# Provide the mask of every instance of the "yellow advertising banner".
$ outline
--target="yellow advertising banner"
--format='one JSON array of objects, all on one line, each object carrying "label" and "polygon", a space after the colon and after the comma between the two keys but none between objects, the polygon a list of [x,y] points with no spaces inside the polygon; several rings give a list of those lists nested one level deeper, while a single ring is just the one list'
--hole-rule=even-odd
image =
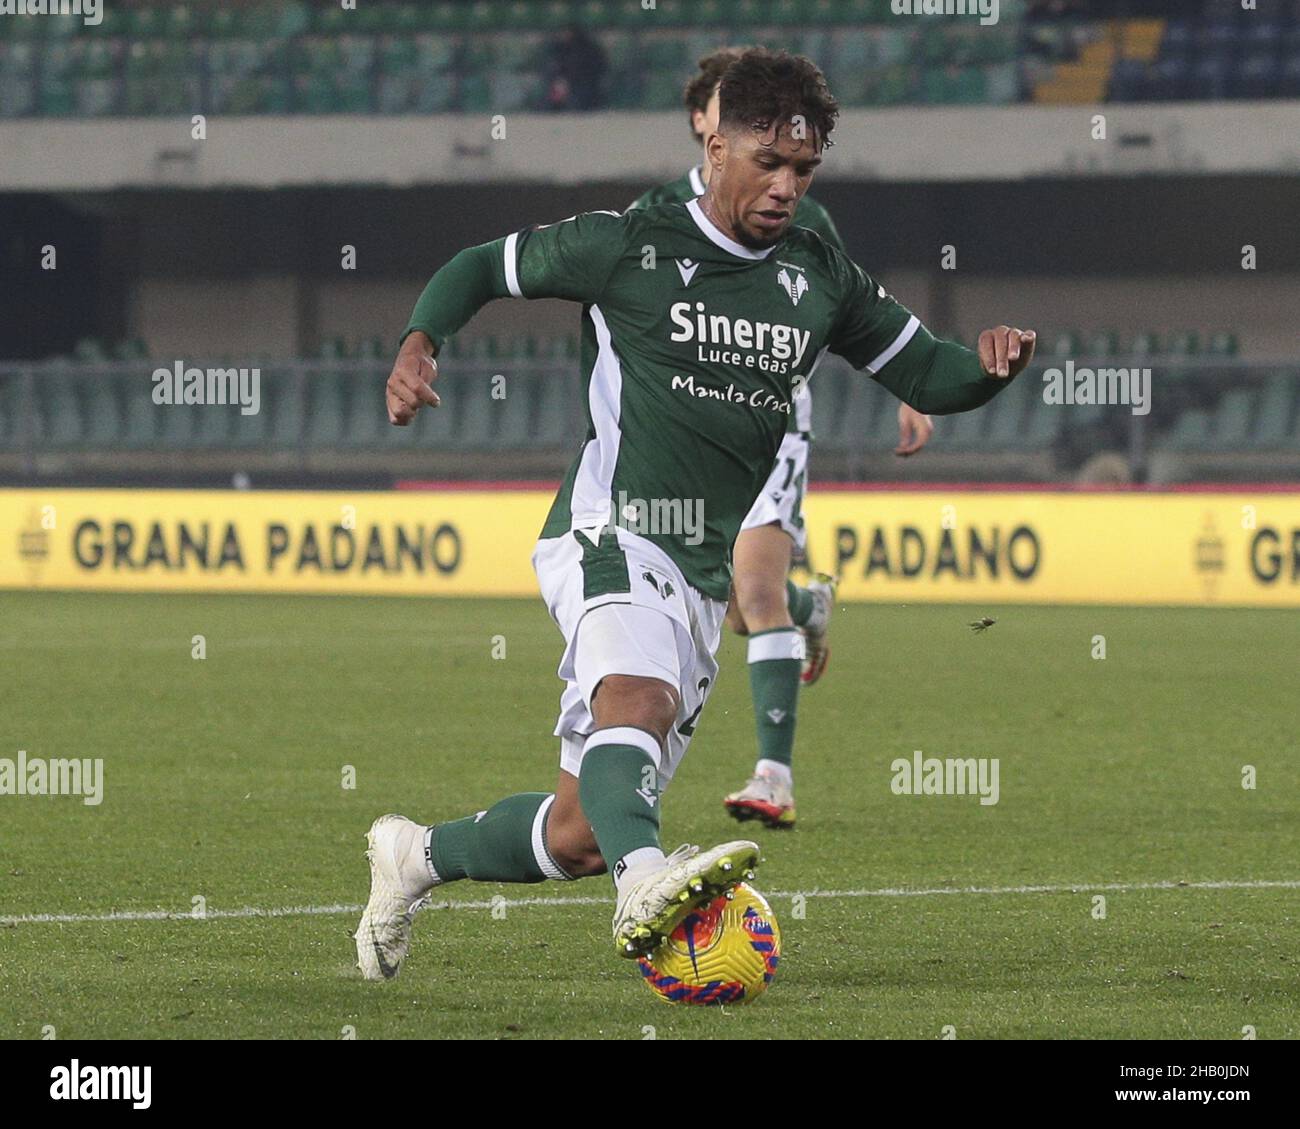
[{"label": "yellow advertising banner", "polygon": [[809,559],[814,568],[840,576],[839,594],[845,600],[1094,604],[1300,606],[1300,492],[1218,493],[929,492],[829,491],[812,492],[805,502]]},{"label": "yellow advertising banner", "polygon": [[[275,592],[532,597],[537,592],[529,558],[552,495],[542,490],[453,490],[384,492],[68,490],[0,490],[0,587],[15,589]],[[804,502],[811,566],[839,575],[843,600],[897,601],[1300,606],[1300,493],[1118,493],[814,490]]]}]

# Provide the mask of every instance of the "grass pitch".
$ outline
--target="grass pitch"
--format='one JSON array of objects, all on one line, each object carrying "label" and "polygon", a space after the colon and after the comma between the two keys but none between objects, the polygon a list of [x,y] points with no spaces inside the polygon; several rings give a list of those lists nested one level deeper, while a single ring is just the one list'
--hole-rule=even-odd
[{"label": "grass pitch", "polygon": [[[829,674],[801,698],[796,765],[799,829],[757,834],[767,858],[755,884],[770,896],[784,932],[784,959],[772,990],[748,1008],[692,1009],[660,1004],[610,948],[608,879],[517,888],[460,883],[417,919],[413,955],[394,983],[360,981],[349,936],[368,887],[363,835],[373,816],[395,809],[428,822],[471,813],[512,792],[554,786],[560,638],[538,602],[0,593],[0,756],[104,758],[104,802],[92,808],[75,797],[0,797],[0,1035],[36,1039],[48,1024],[60,1038],[339,1037],[941,1037],[1138,1037],[1238,1038],[1248,1024],[1263,1038],[1300,1037],[1300,777],[1295,730],[1298,611],[849,606],[836,612]],[[746,777],[754,744],[742,642],[725,640],[721,678],[665,805],[665,846],[734,837],[720,798]],[[982,807],[976,797],[894,795],[890,762],[920,749],[928,756],[999,758],[1000,802]],[[152,910],[187,916],[200,897],[208,918],[129,918]],[[966,623],[987,612],[999,623],[975,636]],[[193,636],[206,638],[206,659],[192,659]],[[1107,658],[1092,659],[1095,635],[1105,635]]]}]

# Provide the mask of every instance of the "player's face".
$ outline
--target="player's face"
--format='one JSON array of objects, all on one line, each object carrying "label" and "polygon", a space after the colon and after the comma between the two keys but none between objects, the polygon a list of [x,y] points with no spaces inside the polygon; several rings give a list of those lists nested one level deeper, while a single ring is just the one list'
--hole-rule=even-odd
[{"label": "player's face", "polygon": [[795,210],[810,185],[814,171],[820,163],[820,145],[808,131],[800,138],[788,123],[764,135],[745,128],[724,135],[715,133],[710,139],[709,154],[718,183],[714,188],[717,206],[740,244],[762,250],[780,241],[793,221]]}]

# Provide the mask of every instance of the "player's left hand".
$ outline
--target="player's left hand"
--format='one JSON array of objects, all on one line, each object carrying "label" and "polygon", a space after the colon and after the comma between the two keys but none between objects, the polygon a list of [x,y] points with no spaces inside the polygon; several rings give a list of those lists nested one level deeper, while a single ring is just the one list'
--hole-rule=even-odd
[{"label": "player's left hand", "polygon": [[930,416],[919,412],[904,402],[900,402],[898,411],[899,443],[894,450],[894,454],[901,457],[907,457],[921,450],[934,432],[934,425]]},{"label": "player's left hand", "polygon": [[1027,366],[1034,353],[1036,333],[1002,325],[994,329],[982,331],[978,340],[978,356],[984,372],[993,378],[1008,379],[1015,376]]}]

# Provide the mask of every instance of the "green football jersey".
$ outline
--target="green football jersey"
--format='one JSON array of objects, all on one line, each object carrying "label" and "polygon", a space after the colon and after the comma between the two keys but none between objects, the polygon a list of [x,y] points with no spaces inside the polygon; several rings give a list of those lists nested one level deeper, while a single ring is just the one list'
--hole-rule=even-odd
[{"label": "green football jersey", "polygon": [[[581,356],[587,434],[545,521],[543,538],[620,524],[656,542],[678,565],[689,582],[710,597],[727,599],[731,574],[730,553],[741,524],[770,472],[797,398],[828,348],[869,372],[902,398],[918,395],[932,372],[934,341],[913,315],[842,253],[805,228],[793,227],[773,249],[747,249],[718,229],[693,200],[625,212],[595,212],[519,232],[487,247],[499,255],[492,285],[516,297],[569,299],[584,303]],[[934,411],[961,410],[991,397],[993,389],[970,390],[987,379],[963,354],[953,388],[926,388]],[[656,527],[645,515],[691,504],[702,520],[694,535]]]},{"label": "green football jersey", "polygon": [[[703,195],[706,189],[700,167],[696,166],[676,180],[649,190],[631,204],[629,210],[672,202],[683,202]],[[842,252],[846,250],[838,231],[825,208],[810,196],[806,195],[799,201],[792,223],[815,232],[825,241]],[[812,394],[805,394],[796,400],[795,409],[787,422],[787,430],[810,435],[812,426]]]}]

